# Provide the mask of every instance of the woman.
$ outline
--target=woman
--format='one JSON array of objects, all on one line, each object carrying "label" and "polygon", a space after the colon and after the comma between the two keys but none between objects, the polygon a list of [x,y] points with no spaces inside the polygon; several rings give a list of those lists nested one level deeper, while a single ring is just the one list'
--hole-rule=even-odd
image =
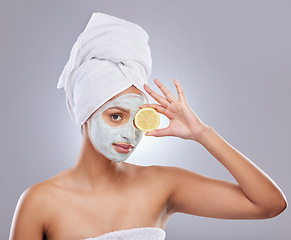
[{"label": "woman", "polygon": [[[74,166],[47,180],[33,186],[24,192],[20,199],[15,213],[10,236],[10,240],[27,239],[35,240],[46,239],[66,239],[70,240],[91,239],[165,239],[164,229],[170,216],[176,212],[215,218],[232,219],[264,219],[274,217],[281,213],[287,205],[284,195],[275,183],[261,170],[219,136],[212,128],[201,121],[188,105],[179,82],[174,80],[178,95],[178,99],[156,78],[155,83],[164,96],[160,95],[141,82],[149,75],[150,64],[149,51],[143,37],[144,32],[129,23],[113,17],[98,14],[93,16],[82,35],[75,44],[68,62],[60,79],[59,86],[65,88],[67,95],[67,105],[72,118],[82,127],[83,138],[81,150],[77,161]],[[203,145],[222,165],[226,167],[236,180],[237,184],[210,178],[178,167],[150,166],[144,167],[124,162],[136,147],[142,136],[141,132],[134,127],[133,118],[139,108],[152,107],[169,118],[169,127],[145,134],[149,136],[172,136],[195,141]],[[96,45],[104,51],[104,46],[108,46],[108,39],[119,39],[111,44],[109,52],[97,52]],[[132,40],[133,32],[137,33],[134,41],[139,50],[133,49],[132,44],[127,44]],[[157,101],[157,104],[146,104],[147,94]],[[107,29],[105,33],[95,35],[97,25],[99,29]],[[101,44],[99,37],[108,35]],[[116,37],[121,34],[125,39]],[[126,55],[130,57],[119,60]],[[112,37],[114,31],[117,35]]]}]

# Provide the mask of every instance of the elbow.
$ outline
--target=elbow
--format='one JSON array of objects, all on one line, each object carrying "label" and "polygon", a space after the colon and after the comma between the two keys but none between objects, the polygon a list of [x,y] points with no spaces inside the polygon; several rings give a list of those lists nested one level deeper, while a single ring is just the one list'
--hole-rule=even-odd
[{"label": "elbow", "polygon": [[281,201],[276,208],[276,210],[273,215],[273,217],[275,217],[282,213],[287,207],[288,204],[286,199],[284,198],[283,197]]},{"label": "elbow", "polygon": [[287,208],[288,204],[286,199],[284,198],[283,197],[280,201],[276,201],[278,202],[272,204],[272,207],[271,207],[266,210],[264,216],[265,214],[264,218],[273,218],[279,215]]}]

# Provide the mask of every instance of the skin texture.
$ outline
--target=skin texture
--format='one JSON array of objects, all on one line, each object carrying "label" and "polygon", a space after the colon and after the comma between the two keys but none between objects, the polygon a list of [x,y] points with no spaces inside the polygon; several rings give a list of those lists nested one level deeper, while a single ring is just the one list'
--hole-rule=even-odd
[{"label": "skin texture", "polygon": [[[264,219],[274,217],[281,213],[287,206],[287,202],[283,193],[269,177],[245,156],[235,149],[212,129],[200,120],[188,105],[179,83],[175,78],[174,82],[178,95],[178,99],[171,93],[157,80],[154,81],[165,96],[160,95],[145,85],[146,90],[159,104],[147,104],[140,107],[152,107],[169,118],[170,122],[167,128],[154,131],[145,135],[158,137],[167,136],[173,136],[196,141],[205,147],[237,180],[237,184],[209,178],[188,170],[176,167],[152,166],[147,167],[139,166],[123,162],[119,163],[109,160],[93,147],[88,136],[87,121],[83,127],[83,141],[78,160],[74,166],[50,179],[35,185],[25,191],[21,197],[17,206],[12,224],[10,239],[15,240],[23,239],[40,240],[45,235],[48,240],[76,240],[99,236],[107,232],[138,227],[159,227],[164,229],[169,218],[174,212],[181,212],[194,215],[227,219]],[[114,97],[129,93],[142,94],[137,88],[132,87]]]}]

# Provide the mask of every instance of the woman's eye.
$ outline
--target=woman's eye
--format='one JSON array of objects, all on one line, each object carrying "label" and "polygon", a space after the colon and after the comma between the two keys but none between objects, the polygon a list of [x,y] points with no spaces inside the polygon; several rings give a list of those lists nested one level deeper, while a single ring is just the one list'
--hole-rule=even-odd
[{"label": "woman's eye", "polygon": [[122,118],[121,115],[116,114],[112,114],[114,115],[111,115],[111,117],[114,121],[118,121],[123,119]]}]

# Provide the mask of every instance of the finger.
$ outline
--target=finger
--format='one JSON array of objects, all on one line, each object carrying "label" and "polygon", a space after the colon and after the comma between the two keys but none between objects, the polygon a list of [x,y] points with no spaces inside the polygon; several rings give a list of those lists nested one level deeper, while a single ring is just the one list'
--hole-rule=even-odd
[{"label": "finger", "polygon": [[160,137],[167,136],[171,136],[173,135],[169,127],[161,129],[157,129],[151,132],[146,133],[145,135],[148,136]]},{"label": "finger", "polygon": [[179,99],[179,101],[183,101],[186,102],[185,96],[184,94],[181,86],[177,79],[175,77],[174,81],[175,87],[176,87]]},{"label": "finger", "polygon": [[166,109],[166,108],[160,105],[156,104],[143,104],[145,105],[141,105],[140,108],[144,108],[147,107],[155,109],[157,112],[164,114],[164,113]]},{"label": "finger", "polygon": [[166,107],[168,107],[169,103],[170,102],[163,97],[157,93],[152,90],[148,85],[144,84],[144,88],[150,96],[163,106]]},{"label": "finger", "polygon": [[154,80],[155,83],[162,92],[166,98],[170,103],[177,100],[175,96],[157,79]]},{"label": "finger", "polygon": [[147,107],[155,109],[158,113],[162,114],[169,118],[171,117],[167,114],[169,114],[169,111],[166,110],[166,108],[160,105],[156,104],[143,104],[145,105],[141,105],[140,108],[144,108]]}]

